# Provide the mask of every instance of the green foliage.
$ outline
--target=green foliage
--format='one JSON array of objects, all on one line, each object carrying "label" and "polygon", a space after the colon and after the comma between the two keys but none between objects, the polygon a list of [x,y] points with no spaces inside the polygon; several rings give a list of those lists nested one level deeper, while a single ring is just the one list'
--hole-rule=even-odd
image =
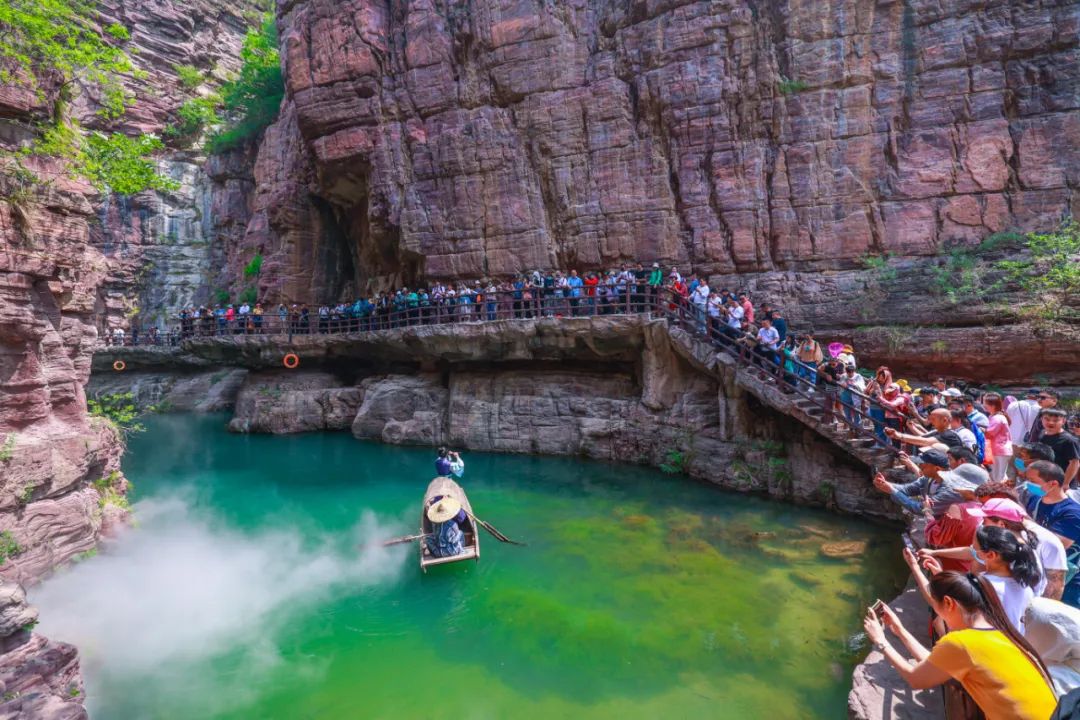
[{"label": "green foliage", "polygon": [[805,90],[809,87],[807,83],[801,80],[792,80],[782,75],[780,81],[777,86],[780,93],[787,95],[801,92]]},{"label": "green foliage", "polygon": [[785,462],[780,456],[786,455],[786,447],[782,442],[771,440],[760,440],[752,442],[752,449],[771,454],[778,457],[769,458],[769,463],[776,459],[780,462]]},{"label": "green foliage", "polygon": [[108,475],[93,481],[92,485],[99,493],[103,493],[107,490],[117,486],[121,478],[121,474],[117,471],[113,471]]},{"label": "green foliage", "polygon": [[5,0],[0,6],[0,56],[7,60],[6,69],[0,72],[0,82],[10,82],[16,77],[34,87],[38,87],[35,75],[50,70],[58,71],[67,81],[77,87],[97,89],[100,105],[99,114],[111,119],[122,114],[128,99],[117,76],[134,71],[128,54],[115,45],[115,41],[128,39],[127,29],[117,24],[109,25],[102,34],[98,29],[95,4],[86,0]]},{"label": "green foliage", "polygon": [[125,41],[130,39],[130,33],[126,27],[118,23],[113,22],[105,28],[105,32],[112,37],[118,40]]},{"label": "green foliage", "polygon": [[242,67],[238,76],[224,85],[222,89],[223,115],[226,121],[225,127],[210,139],[209,149],[213,152],[221,152],[241,145],[256,136],[276,118],[284,92],[284,84],[281,72],[278,51],[278,39],[276,25],[272,14],[266,13],[261,28],[249,30],[245,38],[241,52]]},{"label": "green foliage", "polygon": [[17,497],[17,499],[22,505],[26,505],[30,503],[33,497],[34,489],[35,489],[33,485],[25,485]]},{"label": "green foliage", "polygon": [[171,136],[188,137],[196,136],[206,129],[219,123],[220,119],[216,109],[221,99],[215,95],[192,98],[185,101],[176,111],[177,122],[169,126],[166,130],[166,134]]},{"label": "green foliage", "polygon": [[230,297],[229,291],[223,289],[215,290],[214,296],[217,304],[224,305],[228,304]]},{"label": "green foliage", "polygon": [[675,450],[669,450],[666,454],[665,462],[660,464],[659,467],[664,473],[671,474],[681,474],[687,471],[689,460],[685,453]]},{"label": "green foliage", "polygon": [[186,89],[193,89],[198,86],[203,82],[203,73],[197,68],[191,65],[181,64],[173,66],[182,86]]},{"label": "green foliage", "polygon": [[149,189],[163,191],[176,190],[180,183],[159,174],[149,156],[154,152],[163,148],[161,140],[151,135],[143,135],[133,138],[119,133],[105,134],[94,132],[86,136],[82,168],[85,175],[98,186],[122,194],[133,194]]},{"label": "green foliage", "polygon": [[894,281],[897,277],[897,270],[889,265],[889,261],[892,254],[887,253],[880,255],[868,254],[862,257],[860,261],[864,268],[873,272],[876,276],[876,280],[880,283],[886,283]]},{"label": "green foliage", "polygon": [[105,418],[115,425],[118,429],[126,433],[144,431],[145,427],[137,421],[139,414],[133,402],[133,396],[131,392],[126,393],[104,394],[87,400],[89,415]]},{"label": "green foliage", "polygon": [[5,462],[12,459],[17,437],[16,433],[13,432],[6,435],[3,443],[0,447],[0,462]]},{"label": "green foliage", "polygon": [[25,632],[30,632],[34,630],[37,626],[40,621],[35,619],[25,624],[20,629]]},{"label": "green foliage", "polygon": [[0,565],[6,564],[8,560],[16,556],[24,550],[18,543],[10,530],[0,531]]},{"label": "green foliage", "polygon": [[249,279],[258,276],[261,271],[263,260],[261,253],[257,253],[248,264],[244,267],[244,277]]},{"label": "green foliage", "polygon": [[983,255],[1005,249],[1018,249],[1023,247],[1025,241],[1025,237],[1021,232],[1011,231],[1002,231],[993,233],[982,240],[975,250],[976,254]]},{"label": "green foliage", "polygon": [[998,285],[987,283],[985,276],[985,268],[979,261],[974,251],[963,248],[952,248],[946,256],[943,264],[933,270],[933,282],[931,287],[933,292],[948,299],[953,305],[977,299],[981,301],[985,293],[998,289]]},{"label": "green foliage", "polygon": [[100,502],[101,508],[111,505],[125,511],[131,511],[130,503],[127,497],[114,489],[108,488],[102,495]]},{"label": "green foliage", "polygon": [[821,481],[817,488],[817,494],[818,498],[824,505],[833,505],[835,489],[835,485],[828,481]]},{"label": "green foliage", "polygon": [[72,557],[72,562],[76,564],[93,558],[97,556],[99,552],[97,548],[91,548],[91,549]]},{"label": "green foliage", "polygon": [[1032,306],[1043,319],[1061,319],[1077,315],[1075,308],[1069,307],[1068,302],[1080,293],[1080,224],[1070,218],[1055,232],[1043,234],[1032,233],[1025,236],[1024,247],[1028,257],[1016,260],[1003,260],[995,266],[1006,274],[1007,279],[1034,296]]},{"label": "green foliage", "polygon": [[69,161],[74,172],[89,179],[99,188],[123,194],[133,194],[149,189],[164,191],[177,189],[178,183],[158,173],[151,156],[164,145],[153,135],[129,137],[120,133],[104,134],[95,131],[84,135],[76,122],[62,116],[45,130],[29,151],[35,154],[65,158]]},{"label": "green foliage", "polygon": [[239,302],[252,304],[258,301],[258,290],[253,286],[249,286],[242,291],[239,296]]}]

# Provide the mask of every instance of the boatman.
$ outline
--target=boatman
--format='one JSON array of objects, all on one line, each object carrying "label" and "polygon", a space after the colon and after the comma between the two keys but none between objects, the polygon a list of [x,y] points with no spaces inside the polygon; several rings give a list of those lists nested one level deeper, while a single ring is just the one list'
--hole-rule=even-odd
[{"label": "boatman", "polygon": [[432,524],[432,534],[425,538],[429,552],[436,557],[448,557],[463,553],[463,544],[464,534],[459,526],[458,517],[464,514],[460,503],[452,497],[443,496],[433,499],[427,510],[427,518]]}]

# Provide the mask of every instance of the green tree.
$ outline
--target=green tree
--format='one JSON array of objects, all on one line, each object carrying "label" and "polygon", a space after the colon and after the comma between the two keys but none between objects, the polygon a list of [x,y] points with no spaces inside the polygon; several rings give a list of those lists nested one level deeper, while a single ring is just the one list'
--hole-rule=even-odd
[{"label": "green tree", "polygon": [[1032,233],[1027,235],[1023,244],[1027,256],[1021,259],[1000,261],[996,266],[1006,273],[1007,278],[1032,295],[1031,300],[1041,316],[1047,319],[1060,319],[1077,315],[1076,308],[1070,306],[1069,301],[1080,295],[1080,225],[1071,217],[1054,232],[1044,234]]},{"label": "green tree", "polygon": [[110,118],[121,116],[129,99],[119,78],[122,74],[135,72],[130,57],[119,45],[130,37],[127,28],[114,22],[102,31],[97,22],[98,16],[93,3],[82,0],[4,0],[0,5],[0,54],[9,64],[0,74],[0,82],[18,81],[39,87],[37,78],[51,71],[58,71],[63,78],[65,86],[73,84],[81,88],[95,88],[99,91],[100,115]]},{"label": "green tree", "polygon": [[158,173],[150,155],[163,147],[161,140],[151,135],[144,135],[134,138],[128,137],[120,133],[105,134],[93,132],[86,136],[81,161],[81,168],[84,174],[99,186],[121,194],[132,194],[148,189],[163,191],[177,189],[178,183]]},{"label": "green tree", "polygon": [[181,137],[189,137],[197,135],[207,128],[215,125],[220,122],[216,109],[220,102],[220,97],[215,95],[187,99],[176,111],[177,122],[166,129],[166,134]]},{"label": "green tree", "polygon": [[263,257],[260,253],[256,253],[248,264],[244,267],[244,277],[249,279],[256,277],[260,274],[263,261]]},{"label": "green tree", "polygon": [[248,30],[241,52],[242,66],[239,75],[222,86],[222,114],[225,119],[225,126],[210,139],[211,152],[221,152],[238,146],[256,136],[276,118],[285,91],[280,66],[277,29],[273,16],[269,13],[264,16],[261,28]]}]

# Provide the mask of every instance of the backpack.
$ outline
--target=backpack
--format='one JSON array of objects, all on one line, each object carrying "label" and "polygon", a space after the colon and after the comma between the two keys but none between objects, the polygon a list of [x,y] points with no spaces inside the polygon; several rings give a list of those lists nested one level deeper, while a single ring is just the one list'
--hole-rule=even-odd
[{"label": "backpack", "polygon": [[977,447],[977,458],[979,463],[982,464],[986,459],[986,442],[985,435],[981,428],[975,423],[970,423],[970,428],[976,439]]}]

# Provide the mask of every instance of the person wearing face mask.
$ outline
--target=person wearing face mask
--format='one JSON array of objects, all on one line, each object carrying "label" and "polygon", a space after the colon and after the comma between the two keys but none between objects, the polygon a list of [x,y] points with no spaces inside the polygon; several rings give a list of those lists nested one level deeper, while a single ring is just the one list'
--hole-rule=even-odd
[{"label": "person wearing face mask", "polygon": [[[1057,702],[1048,670],[1036,651],[1019,633],[1006,616],[994,590],[986,577],[947,571],[935,574],[927,584],[931,606],[949,630],[929,651],[905,628],[891,609],[883,605],[870,609],[864,621],[867,637],[913,689],[936,688],[951,679],[957,680],[970,695],[988,720],[1047,720],[1054,711]],[[885,627],[898,638],[914,659],[910,660],[892,647],[884,631]]]},{"label": "person wearing face mask", "polygon": [[[1024,468],[1027,480],[1025,485],[1028,492],[1027,511],[1036,522],[1058,536],[1066,550],[1070,573],[1074,573],[1074,568],[1080,568],[1080,511],[1080,503],[1068,496],[1063,488],[1064,474],[1059,466],[1050,461],[1039,460]],[[1067,581],[1061,600],[1074,607],[1080,607],[1080,574],[1075,574]]]},{"label": "person wearing face mask", "polygon": [[[1033,548],[1002,527],[983,525],[976,532],[969,549],[970,555],[979,574],[986,578],[993,587],[1009,621],[1023,634],[1023,614],[1044,577]],[[904,556],[910,567],[917,585],[927,601],[932,602],[926,577],[920,570],[917,556],[909,551],[905,551]],[[938,558],[926,557],[921,565],[934,574],[943,571]]]},{"label": "person wearing face mask", "polygon": [[[1006,490],[1000,483],[986,483],[975,491],[982,503],[965,509],[967,514],[981,519],[984,526],[994,526],[1004,528],[1035,550],[1043,576],[1034,589],[1036,595],[1059,600],[1063,592],[1066,573],[1068,568],[1064,546],[1055,534],[1031,520],[1021,506],[1013,499],[1006,497],[983,496],[994,489]],[[944,549],[920,549],[918,555],[921,560],[931,556],[938,559],[973,560],[968,546]]]}]

